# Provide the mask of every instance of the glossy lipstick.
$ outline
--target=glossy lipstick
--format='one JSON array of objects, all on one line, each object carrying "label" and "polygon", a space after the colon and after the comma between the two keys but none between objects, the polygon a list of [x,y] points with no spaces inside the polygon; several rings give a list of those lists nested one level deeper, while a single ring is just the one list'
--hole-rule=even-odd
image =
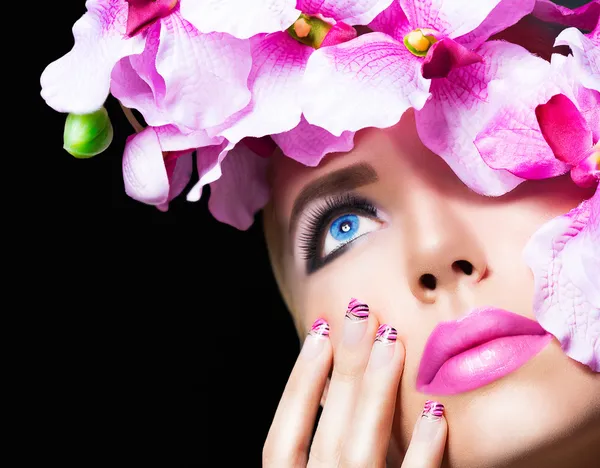
[{"label": "glossy lipstick", "polygon": [[548,333],[536,322],[525,317],[498,308],[481,308],[473,311],[459,320],[440,323],[432,332],[425,346],[417,378],[417,388],[421,393],[440,395],[450,395],[473,390],[488,384],[516,370],[536,355],[552,340],[552,336]]}]

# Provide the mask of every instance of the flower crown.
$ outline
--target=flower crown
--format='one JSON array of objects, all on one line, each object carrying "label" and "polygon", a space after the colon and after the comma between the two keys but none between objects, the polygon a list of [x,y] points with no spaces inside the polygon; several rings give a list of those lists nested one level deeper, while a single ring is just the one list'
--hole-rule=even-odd
[{"label": "flower crown", "polygon": [[[166,211],[170,200],[180,195],[190,181],[194,157],[200,179],[187,194],[188,201],[199,200],[204,186],[210,184],[209,209],[218,220],[246,230],[270,196],[265,176],[268,156],[277,145],[286,156],[313,167],[328,153],[352,150],[355,132],[368,127],[387,128],[397,123],[408,108],[414,109],[418,133],[424,145],[443,158],[465,184],[481,195],[501,196],[525,180],[550,178],[569,172],[574,183],[587,187],[598,186],[600,169],[600,0],[594,0],[574,10],[543,0],[90,0],[86,1],[87,12],[73,26],[75,45],[69,53],[48,66],[41,77],[42,97],[54,110],[68,114],[65,130],[65,149],[76,157],[88,158],[104,151],[111,142],[113,130],[104,103],[110,92],[120,103],[137,132],[127,139],[123,160],[123,178],[128,196]],[[535,276],[535,313],[541,325],[556,336],[567,354],[600,373],[600,189],[573,210],[543,226],[526,245],[524,255]],[[546,61],[517,44],[498,39],[517,23],[528,18],[563,26],[553,45],[570,47],[566,54],[555,53]],[[139,124],[131,109],[140,113],[146,126]]]}]

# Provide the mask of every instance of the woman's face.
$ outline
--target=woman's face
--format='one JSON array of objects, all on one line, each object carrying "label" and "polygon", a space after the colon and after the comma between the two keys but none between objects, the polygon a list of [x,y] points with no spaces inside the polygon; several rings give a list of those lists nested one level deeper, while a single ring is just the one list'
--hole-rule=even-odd
[{"label": "woman's face", "polygon": [[273,202],[266,217],[269,241],[277,277],[301,334],[305,333],[316,318],[323,317],[330,323],[334,350],[339,340],[347,303],[354,297],[370,305],[371,317],[395,327],[407,353],[398,399],[393,434],[398,450],[403,451],[425,400],[432,397],[445,404],[449,428],[447,459],[452,467],[496,466],[529,453],[536,459],[536,449],[551,441],[581,451],[571,436],[583,441],[580,430],[597,438],[600,427],[600,376],[565,356],[556,340],[549,341],[521,367],[491,382],[479,380],[476,388],[466,389],[450,375],[429,394],[417,388],[417,378],[426,343],[434,328],[441,322],[458,320],[477,308],[493,306],[534,320],[532,305],[534,286],[532,274],[522,258],[522,251],[530,236],[544,223],[574,207],[591,193],[577,188],[567,176],[550,180],[525,182],[504,197],[490,199],[470,191],[440,158],[423,147],[417,136],[412,113],[408,112],[395,128],[365,130],[357,135],[355,149],[349,153],[327,157],[318,168],[307,168],[283,156],[273,157]]}]

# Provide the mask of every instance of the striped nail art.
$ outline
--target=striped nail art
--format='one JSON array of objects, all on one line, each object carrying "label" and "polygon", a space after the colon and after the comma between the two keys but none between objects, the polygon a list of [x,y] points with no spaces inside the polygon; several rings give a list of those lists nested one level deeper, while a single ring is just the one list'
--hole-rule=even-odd
[{"label": "striped nail art", "polygon": [[369,313],[369,309],[368,305],[360,302],[356,299],[352,298],[348,306],[345,316],[348,319],[354,322],[360,322],[368,319]]},{"label": "striped nail art", "polygon": [[384,324],[379,327],[376,335],[375,342],[379,342],[383,344],[394,344],[397,339],[397,330],[389,325]]},{"label": "striped nail art", "polygon": [[424,408],[421,416],[434,421],[440,420],[444,413],[444,405],[436,401],[431,400],[427,400],[425,403]]},{"label": "striped nail art", "polygon": [[313,324],[309,333],[310,335],[318,337],[328,337],[330,328],[328,322],[322,318],[318,318]]}]

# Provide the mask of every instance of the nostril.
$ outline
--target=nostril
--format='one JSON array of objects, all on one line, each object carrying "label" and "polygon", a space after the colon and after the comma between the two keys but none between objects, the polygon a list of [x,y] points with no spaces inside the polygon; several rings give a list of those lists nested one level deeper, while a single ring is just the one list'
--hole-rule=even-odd
[{"label": "nostril", "polygon": [[419,278],[419,282],[421,286],[427,289],[431,290],[435,290],[437,285],[437,281],[434,275],[430,274],[424,274]]},{"label": "nostril", "polygon": [[471,275],[472,274],[474,269],[472,264],[468,261],[464,260],[457,260],[459,261],[455,261],[452,265],[452,268],[456,271],[461,271],[465,274],[467,275]]}]

